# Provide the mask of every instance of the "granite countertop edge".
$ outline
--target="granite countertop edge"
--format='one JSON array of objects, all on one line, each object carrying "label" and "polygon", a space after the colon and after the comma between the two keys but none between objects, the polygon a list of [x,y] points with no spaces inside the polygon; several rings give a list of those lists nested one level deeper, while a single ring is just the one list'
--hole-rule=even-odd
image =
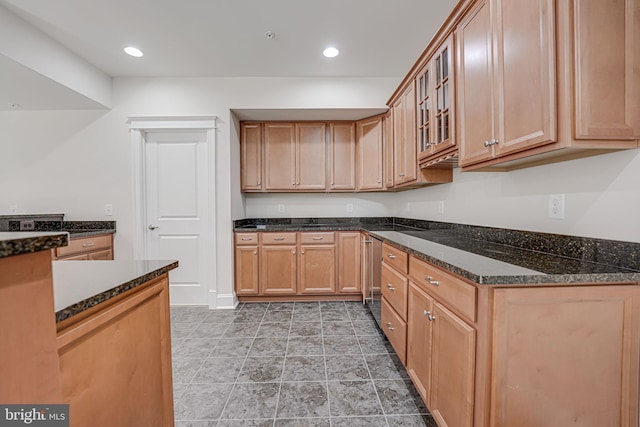
[{"label": "granite countertop edge", "polygon": [[[408,247],[392,239],[376,234],[379,225],[370,226],[366,224],[343,224],[307,227],[294,224],[280,224],[276,225],[268,225],[264,228],[250,227],[234,227],[233,232],[295,232],[299,231],[310,232],[353,231],[362,231],[372,234],[377,238],[394,246],[420,259],[431,263],[472,282],[477,285],[546,285],[604,283],[614,283],[635,284],[640,283],[640,272],[622,272],[579,274],[549,274],[545,273],[516,275],[479,275],[458,266],[441,260],[424,253]],[[381,226],[386,231],[391,231],[387,226]]]},{"label": "granite countertop edge", "polygon": [[178,260],[147,273],[139,276],[105,291],[83,300],[56,312],[56,324],[84,311],[111,299],[142,284],[174,269],[178,267]]},{"label": "granite countertop edge", "polygon": [[70,234],[71,240],[78,238],[94,236],[106,234],[115,234],[117,230],[113,229],[98,229],[94,230],[72,229],[65,230]]},{"label": "granite countertop edge", "polygon": [[68,232],[37,232],[33,233],[17,232],[0,232],[0,258],[38,252],[65,246],[69,244],[70,237]]}]

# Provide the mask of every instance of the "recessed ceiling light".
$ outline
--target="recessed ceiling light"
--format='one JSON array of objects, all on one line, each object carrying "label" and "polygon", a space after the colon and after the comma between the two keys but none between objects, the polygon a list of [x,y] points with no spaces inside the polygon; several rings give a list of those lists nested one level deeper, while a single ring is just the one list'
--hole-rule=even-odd
[{"label": "recessed ceiling light", "polygon": [[337,48],[333,47],[328,47],[323,51],[323,55],[326,57],[331,58],[335,57],[339,54],[339,50]]},{"label": "recessed ceiling light", "polygon": [[135,47],[131,46],[127,46],[129,47],[125,47],[124,50],[128,55],[136,57],[141,57],[143,56],[143,52],[139,49]]}]

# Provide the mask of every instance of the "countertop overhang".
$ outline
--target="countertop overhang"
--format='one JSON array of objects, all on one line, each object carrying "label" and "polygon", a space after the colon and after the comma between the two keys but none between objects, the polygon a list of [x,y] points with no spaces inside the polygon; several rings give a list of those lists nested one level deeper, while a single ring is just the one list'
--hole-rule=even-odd
[{"label": "countertop overhang", "polygon": [[56,314],[56,322],[59,322],[119,295],[178,267],[178,261],[168,260],[133,260],[111,261],[65,261],[52,261],[54,300],[54,307]]}]

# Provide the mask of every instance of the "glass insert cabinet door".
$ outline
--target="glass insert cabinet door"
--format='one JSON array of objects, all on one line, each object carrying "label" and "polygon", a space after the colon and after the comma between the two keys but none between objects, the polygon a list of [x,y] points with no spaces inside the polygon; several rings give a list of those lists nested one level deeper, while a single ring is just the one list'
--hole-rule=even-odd
[{"label": "glass insert cabinet door", "polygon": [[418,108],[418,151],[420,160],[454,145],[452,130],[453,126],[453,77],[451,73],[453,68],[452,36],[450,36],[433,55],[429,61],[418,74],[416,79],[418,94],[417,98]]}]

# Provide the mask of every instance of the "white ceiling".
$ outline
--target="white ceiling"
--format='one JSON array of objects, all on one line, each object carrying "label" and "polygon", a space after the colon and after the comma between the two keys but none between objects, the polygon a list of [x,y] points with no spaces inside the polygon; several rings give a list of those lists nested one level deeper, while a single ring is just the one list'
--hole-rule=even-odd
[{"label": "white ceiling", "polygon": [[[403,77],[455,5],[457,0],[100,0],[0,0],[0,4],[112,77],[131,76],[211,76],[346,77]],[[126,56],[121,49],[128,45],[134,45],[144,50],[145,56],[139,59]],[[328,45],[335,45],[342,52],[337,58],[325,59],[320,52]],[[274,40],[268,40],[264,34],[268,30],[276,33]]]}]

